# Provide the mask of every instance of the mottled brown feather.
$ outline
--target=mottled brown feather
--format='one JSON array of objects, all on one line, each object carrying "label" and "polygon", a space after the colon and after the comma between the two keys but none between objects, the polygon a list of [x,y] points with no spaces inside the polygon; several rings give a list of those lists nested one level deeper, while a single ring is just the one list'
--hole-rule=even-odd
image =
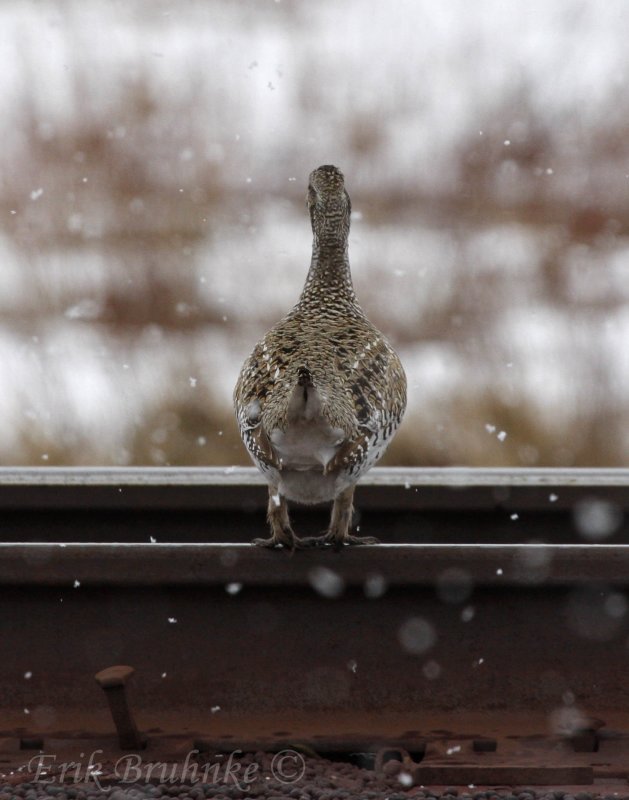
[{"label": "mottled brown feather", "polygon": [[305,374],[321,398],[321,414],[331,426],[342,430],[344,438],[335,455],[325,468],[325,473],[344,472],[355,481],[380,457],[401,421],[406,406],[406,378],[399,358],[385,338],[368,320],[356,300],[350,274],[347,246],[351,206],[340,171],[333,167],[321,167],[310,175],[309,202],[313,231],[312,262],[302,294],[296,306],[262,338],[244,364],[234,391],[234,403],[242,437],[254,461],[264,472],[282,467],[269,437],[273,430],[286,431],[290,399]]}]

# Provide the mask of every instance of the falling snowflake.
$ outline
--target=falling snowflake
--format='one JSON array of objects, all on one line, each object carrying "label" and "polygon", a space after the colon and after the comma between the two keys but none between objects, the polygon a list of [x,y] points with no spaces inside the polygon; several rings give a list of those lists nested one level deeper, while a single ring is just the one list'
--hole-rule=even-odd
[{"label": "falling snowflake", "polygon": [[413,783],[413,779],[410,773],[403,771],[405,772],[401,772],[398,776],[398,780],[403,786],[410,787]]},{"label": "falling snowflake", "polygon": [[476,612],[474,606],[467,606],[462,610],[461,615],[461,619],[463,622],[467,622],[471,621],[474,617]]},{"label": "falling snowflake", "polygon": [[425,677],[429,680],[434,680],[438,678],[441,673],[441,667],[438,662],[430,659],[422,668],[422,672]]},{"label": "falling snowflake", "polygon": [[376,573],[368,575],[365,581],[363,589],[365,596],[369,598],[378,598],[383,596],[387,589],[387,580],[383,575]]},{"label": "falling snowflake", "polygon": [[323,566],[317,566],[310,570],[308,577],[311,585],[320,595],[329,598],[335,598],[341,595],[344,589],[344,581],[342,577],[332,570]]},{"label": "falling snowflake", "polygon": [[420,654],[425,652],[433,646],[437,638],[435,629],[431,622],[422,617],[409,617],[400,627],[398,631],[398,638],[404,649],[413,654]]}]

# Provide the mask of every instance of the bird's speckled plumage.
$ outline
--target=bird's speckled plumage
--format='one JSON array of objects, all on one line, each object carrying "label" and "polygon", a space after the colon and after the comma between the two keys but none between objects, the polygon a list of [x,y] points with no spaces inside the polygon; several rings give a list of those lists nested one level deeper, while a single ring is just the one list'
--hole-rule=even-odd
[{"label": "bird's speckled plumage", "polygon": [[351,205],[340,170],[328,164],[312,171],[307,195],[313,231],[312,260],[304,288],[296,306],[262,338],[244,364],[233,395],[240,432],[251,457],[267,479],[270,489],[269,516],[273,536],[268,540],[257,540],[258,544],[296,546],[304,542],[296,538],[290,528],[285,498],[305,503],[336,500],[329,533],[317,542],[363,543],[348,534],[354,483],[380,458],[400,423],[406,406],[406,378],[398,356],[380,332],[368,320],[356,300],[349,267],[348,250]]}]

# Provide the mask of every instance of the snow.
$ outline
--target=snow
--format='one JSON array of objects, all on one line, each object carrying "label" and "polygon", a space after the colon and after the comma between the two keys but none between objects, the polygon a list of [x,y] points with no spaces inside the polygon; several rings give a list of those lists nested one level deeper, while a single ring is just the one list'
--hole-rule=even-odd
[{"label": "snow", "polygon": [[398,638],[403,648],[410,653],[414,655],[422,654],[432,648],[435,643],[437,638],[437,634],[434,627],[431,622],[422,617],[411,617],[403,622],[398,631]]},{"label": "snow", "polygon": [[612,536],[622,523],[623,513],[619,507],[610,502],[596,498],[592,498],[578,502],[574,509],[574,522],[580,536],[584,539],[591,542],[603,541]]},{"label": "snow", "polygon": [[467,606],[462,610],[461,615],[461,620],[464,622],[469,622],[474,618],[475,614],[475,609],[471,606]]},{"label": "snow", "polygon": [[[584,713],[577,708],[571,705],[567,705],[552,710],[549,716],[551,731],[557,735],[565,737],[571,736],[580,731],[588,728],[589,722]],[[574,702],[574,696],[571,701]]]},{"label": "snow", "polygon": [[338,573],[324,566],[318,566],[311,569],[308,575],[310,584],[321,596],[332,599],[340,596],[344,590],[344,580]]},{"label": "snow", "polygon": [[436,589],[437,595],[442,602],[453,604],[459,604],[465,602],[470,596],[473,590],[473,581],[471,575],[465,570],[457,567],[453,567],[445,570],[439,575],[436,584]]},{"label": "snow", "polygon": [[440,676],[441,672],[441,667],[437,661],[433,660],[429,660],[424,664],[422,668],[422,672],[426,679],[431,680],[436,680]]},{"label": "snow", "polygon": [[80,320],[93,319],[97,319],[102,312],[102,304],[98,301],[91,298],[86,298],[69,308],[64,312],[64,316],[69,319],[76,319]]},{"label": "snow", "polygon": [[629,604],[625,595],[619,592],[614,592],[607,597],[604,604],[605,612],[611,617],[615,619],[621,619],[626,615],[629,608]]},{"label": "snow", "polygon": [[402,771],[398,774],[397,779],[401,785],[405,787],[409,787],[413,785],[413,778],[411,774],[405,771]]},{"label": "snow", "polygon": [[377,598],[381,597],[386,593],[387,587],[387,582],[385,577],[380,574],[372,574],[366,577],[363,589],[364,593],[367,598]]}]

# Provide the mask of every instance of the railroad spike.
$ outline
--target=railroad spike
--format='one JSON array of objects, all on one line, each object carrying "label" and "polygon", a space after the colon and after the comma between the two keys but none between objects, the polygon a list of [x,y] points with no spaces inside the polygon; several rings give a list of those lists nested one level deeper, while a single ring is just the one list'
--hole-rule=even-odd
[{"label": "railroad spike", "polygon": [[126,685],[135,672],[134,667],[123,665],[115,665],[99,671],[95,676],[95,680],[105,692],[118,736],[120,748],[124,750],[140,750],[145,748],[147,740],[139,731],[131,713],[126,692]]}]

